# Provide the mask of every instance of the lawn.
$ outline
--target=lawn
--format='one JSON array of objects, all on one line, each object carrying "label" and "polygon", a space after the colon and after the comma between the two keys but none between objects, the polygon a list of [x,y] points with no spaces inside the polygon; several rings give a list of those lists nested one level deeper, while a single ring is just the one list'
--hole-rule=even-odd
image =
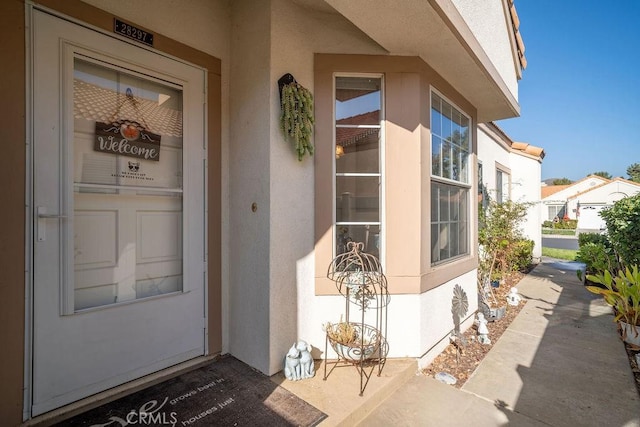
[{"label": "lawn", "polygon": [[569,235],[573,236],[577,233],[575,229],[546,229],[542,228],[542,234],[545,235]]},{"label": "lawn", "polygon": [[542,255],[548,257],[560,259],[574,261],[577,254],[578,250],[562,249],[550,248],[542,247]]}]

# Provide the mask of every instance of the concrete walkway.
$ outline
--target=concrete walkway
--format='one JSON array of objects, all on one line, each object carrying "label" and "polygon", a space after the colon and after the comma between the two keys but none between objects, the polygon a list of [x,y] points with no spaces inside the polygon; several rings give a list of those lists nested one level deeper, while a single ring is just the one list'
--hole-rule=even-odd
[{"label": "concrete walkway", "polygon": [[543,259],[542,263],[519,283],[518,290],[526,301],[526,305],[485,358],[473,375],[460,390],[419,374],[411,378],[358,424],[362,426],[592,426],[626,427],[640,426],[640,401],[623,343],[619,339],[610,309],[599,297],[588,292],[577,278],[575,271],[579,264]]}]

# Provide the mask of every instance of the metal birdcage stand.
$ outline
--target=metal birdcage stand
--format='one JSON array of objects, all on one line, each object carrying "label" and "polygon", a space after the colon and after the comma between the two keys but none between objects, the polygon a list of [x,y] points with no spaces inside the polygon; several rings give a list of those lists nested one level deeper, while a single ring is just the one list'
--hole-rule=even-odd
[{"label": "metal birdcage stand", "polygon": [[[345,298],[344,320],[336,324],[327,324],[326,331],[325,356],[329,346],[337,353],[338,359],[331,362],[325,360],[324,381],[337,366],[354,366],[360,375],[360,395],[361,397],[371,376],[377,366],[377,376],[380,376],[388,353],[388,344],[386,340],[387,326],[387,308],[389,301],[386,278],[379,260],[374,256],[363,252],[364,243],[348,242],[347,251],[334,258],[329,266],[327,277],[335,282],[338,290]],[[327,365],[331,365],[331,369],[327,373]],[[352,305],[358,309],[351,310]]]}]

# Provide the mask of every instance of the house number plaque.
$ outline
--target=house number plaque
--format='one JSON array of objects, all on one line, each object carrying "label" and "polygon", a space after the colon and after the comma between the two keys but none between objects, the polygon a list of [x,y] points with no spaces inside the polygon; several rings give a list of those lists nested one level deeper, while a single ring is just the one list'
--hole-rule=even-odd
[{"label": "house number plaque", "polygon": [[114,18],[114,32],[118,34],[122,35],[126,37],[140,42],[150,46],[153,46],[154,35],[151,33],[140,29],[132,25]]}]

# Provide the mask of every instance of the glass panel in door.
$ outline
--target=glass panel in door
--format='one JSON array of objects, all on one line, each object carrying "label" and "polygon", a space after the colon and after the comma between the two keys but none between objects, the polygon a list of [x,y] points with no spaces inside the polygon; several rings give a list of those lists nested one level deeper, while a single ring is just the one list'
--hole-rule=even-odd
[{"label": "glass panel in door", "polygon": [[181,88],[156,80],[137,76],[77,55],[74,61],[74,92],[73,206],[74,269],[73,302],[75,311],[183,291],[183,254],[182,243],[183,185],[182,181],[183,155],[182,121],[183,105]]}]

